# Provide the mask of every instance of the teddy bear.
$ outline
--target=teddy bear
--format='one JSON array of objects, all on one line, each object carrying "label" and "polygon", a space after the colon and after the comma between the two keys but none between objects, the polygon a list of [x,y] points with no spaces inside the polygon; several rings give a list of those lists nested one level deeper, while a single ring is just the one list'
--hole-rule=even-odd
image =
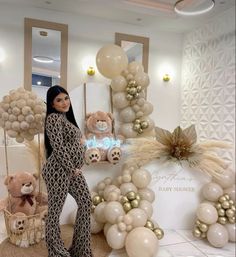
[{"label": "teddy bear", "polygon": [[18,246],[23,247],[29,247],[30,243],[28,235],[28,231],[29,223],[27,216],[23,213],[21,212],[17,212],[9,217],[9,227],[11,234],[10,238],[10,242]]},{"label": "teddy bear", "polygon": [[46,208],[47,202],[47,195],[45,194],[36,192],[37,180],[38,179],[37,175],[26,172],[16,172],[18,173],[7,176],[4,182],[7,188],[8,192],[8,197],[0,201],[0,210],[5,209],[9,211],[12,214],[19,212],[23,213],[28,216],[29,215],[33,215],[37,212],[41,212]]},{"label": "teddy bear", "polygon": [[96,112],[87,114],[85,124],[85,131],[86,143],[87,149],[85,153],[85,160],[87,164],[95,162],[103,161],[107,161],[114,164],[118,163],[121,157],[121,149],[120,147],[121,139],[115,138],[113,130],[114,119],[112,114],[106,112],[98,111]]}]

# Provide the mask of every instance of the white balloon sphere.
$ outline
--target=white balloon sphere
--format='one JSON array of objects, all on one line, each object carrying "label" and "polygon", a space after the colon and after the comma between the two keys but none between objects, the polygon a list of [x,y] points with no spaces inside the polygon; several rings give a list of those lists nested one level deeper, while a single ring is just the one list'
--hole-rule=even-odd
[{"label": "white balloon sphere", "polygon": [[149,82],[149,77],[147,73],[143,72],[141,72],[137,73],[134,77],[134,79],[137,83],[139,85],[144,89],[145,88],[148,86],[150,81]]},{"label": "white balloon sphere", "polygon": [[125,91],[127,85],[127,81],[126,80],[123,76],[120,75],[112,79],[111,83],[111,87],[114,92],[120,92]]},{"label": "white balloon sphere", "polygon": [[218,200],[219,197],[223,195],[223,190],[218,184],[211,182],[206,184],[205,184],[202,189],[203,196],[206,197],[204,198],[210,201],[214,201]]},{"label": "white balloon sphere", "polygon": [[108,78],[114,78],[114,77],[119,75],[123,70],[125,70],[128,64],[128,58],[126,54],[123,49],[119,46],[111,44],[104,46],[98,51],[98,52],[96,56],[96,61],[97,67],[100,73],[104,76]]},{"label": "white balloon sphere", "polygon": [[126,195],[128,192],[132,191],[136,193],[138,192],[136,191],[138,191],[136,187],[133,183],[129,182],[130,183],[125,183],[121,184],[120,188],[121,192],[122,195]]},{"label": "white balloon sphere", "polygon": [[90,223],[91,227],[90,226],[91,232],[92,234],[96,234],[100,232],[101,231],[102,231],[104,224],[99,222],[95,219],[94,213],[91,213],[90,219]]},{"label": "white balloon sphere", "polygon": [[128,106],[129,106],[129,102],[126,97],[126,93],[122,92],[117,92],[119,93],[115,93],[113,96],[113,103],[114,107],[118,109],[122,109]]},{"label": "white balloon sphere", "polygon": [[143,106],[141,110],[142,110],[145,116],[146,116],[152,113],[153,111],[153,105],[151,103],[147,102],[143,105]]},{"label": "white balloon sphere", "polygon": [[126,250],[129,257],[153,257],[157,254],[158,248],[158,240],[154,233],[149,229],[144,227],[139,227],[134,229],[127,235],[127,237],[125,243]]},{"label": "white balloon sphere", "polygon": [[145,188],[147,187],[151,180],[151,176],[149,172],[147,170],[143,169],[138,169],[134,171],[132,175],[132,181],[135,186],[140,189]]},{"label": "white balloon sphere", "polygon": [[228,234],[227,229],[222,225],[218,223],[216,223],[211,225],[210,225],[208,230],[207,233],[207,238],[210,244],[214,246],[215,247],[224,247],[228,242],[229,237]]},{"label": "white balloon sphere", "polygon": [[127,234],[126,230],[121,232],[118,228],[118,225],[116,224],[114,224],[107,230],[106,237],[108,245],[112,248],[117,250],[123,248],[125,245],[125,241]]},{"label": "white balloon sphere", "polygon": [[134,110],[133,111],[132,107],[127,106],[129,107],[127,107],[122,110],[121,109],[120,116],[121,121],[126,122],[124,123],[128,123],[134,121],[136,116]]},{"label": "white balloon sphere", "polygon": [[106,223],[105,224],[103,228],[104,235],[106,236],[108,229],[114,224]]},{"label": "white balloon sphere", "polygon": [[[114,191],[118,193],[120,192],[119,188],[114,185],[106,185],[104,189],[103,196],[104,194],[104,199],[107,200],[109,195],[112,191]],[[101,186],[101,182],[99,185]]]},{"label": "white balloon sphere", "polygon": [[230,224],[228,223],[224,225],[228,232],[229,237],[229,241],[234,242],[236,241],[236,226],[235,222],[234,224]]},{"label": "white balloon sphere", "polygon": [[213,182],[216,182],[218,184],[224,189],[228,188],[234,185],[235,183],[235,173],[229,170],[225,170],[223,174],[221,174],[221,177],[217,178],[214,177],[213,180]]},{"label": "white balloon sphere", "polygon": [[98,222],[103,223],[107,222],[106,221],[105,214],[104,215],[104,210],[106,206],[107,203],[106,202],[102,202],[100,203],[96,206],[96,207],[94,211],[95,218]]},{"label": "white balloon sphere", "polygon": [[117,218],[120,216],[125,214],[123,207],[120,202],[116,201],[110,201],[112,202],[108,202],[104,209],[104,213],[106,221],[112,224],[115,224],[117,222]]},{"label": "white balloon sphere", "polygon": [[123,124],[122,124],[120,128],[119,133],[125,137],[126,138],[133,138],[137,137],[137,131],[136,133],[133,129],[133,124],[131,123],[125,123]]},{"label": "white balloon sphere", "polygon": [[201,203],[198,207],[197,212],[197,216],[199,220],[207,224],[212,224],[216,222],[218,218],[218,214],[216,208],[210,204],[208,203]]},{"label": "white balloon sphere", "polygon": [[132,75],[136,75],[134,74],[141,72],[139,73],[144,72],[144,68],[142,64],[142,63],[134,61],[132,63],[131,61],[128,65],[128,69],[129,71]]},{"label": "white balloon sphere", "polygon": [[227,187],[224,191],[224,193],[229,195],[231,199],[235,202],[236,194],[235,187],[235,183],[232,187],[228,188]]},{"label": "white balloon sphere", "polygon": [[146,200],[152,203],[155,199],[155,194],[153,190],[149,188],[145,188],[143,189],[139,189],[138,192],[142,200]]},{"label": "white balloon sphere", "polygon": [[144,210],[147,214],[148,218],[152,218],[151,217],[153,213],[153,209],[152,205],[149,201],[145,200],[141,200],[139,206],[139,208]]},{"label": "white balloon sphere", "polygon": [[128,213],[132,219],[132,226],[135,227],[142,227],[146,224],[148,217],[147,213],[142,209],[138,208],[135,208],[131,209]]}]

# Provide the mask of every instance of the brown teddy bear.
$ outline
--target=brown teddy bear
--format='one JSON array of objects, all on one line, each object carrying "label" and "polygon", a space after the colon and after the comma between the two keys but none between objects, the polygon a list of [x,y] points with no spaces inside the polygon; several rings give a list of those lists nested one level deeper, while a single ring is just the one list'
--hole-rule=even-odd
[{"label": "brown teddy bear", "polygon": [[99,111],[93,113],[87,114],[86,119],[86,127],[85,132],[87,149],[85,154],[85,158],[87,165],[93,162],[104,161],[108,161],[113,164],[118,163],[121,157],[120,140],[115,138],[113,130],[113,124],[114,122],[113,115],[110,113]]},{"label": "brown teddy bear", "polygon": [[36,192],[37,181],[38,177],[36,175],[26,172],[18,172],[18,173],[7,176],[4,183],[6,185],[8,192],[8,197],[5,199],[0,201],[0,210],[5,208],[12,214],[19,212],[23,213],[26,215],[32,215],[36,213],[36,209],[39,212],[43,211],[46,207],[47,202],[47,198],[46,194]]}]

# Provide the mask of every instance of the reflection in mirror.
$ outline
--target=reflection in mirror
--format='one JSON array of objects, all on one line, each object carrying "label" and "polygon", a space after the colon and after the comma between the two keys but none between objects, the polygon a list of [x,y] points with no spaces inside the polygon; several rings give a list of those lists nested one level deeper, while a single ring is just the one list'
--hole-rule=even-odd
[{"label": "reflection in mirror", "polygon": [[47,88],[53,85],[59,84],[66,88],[67,74],[67,47],[68,29],[67,25],[63,24],[56,23],[25,18],[25,81],[25,89],[34,91],[45,100]]},{"label": "reflection in mirror", "polygon": [[148,70],[148,66],[149,48],[149,38],[145,37],[136,36],[132,35],[119,33],[115,33],[115,43],[123,48],[127,55],[129,60],[129,62],[134,61],[140,62],[144,65],[144,70],[147,74]]}]

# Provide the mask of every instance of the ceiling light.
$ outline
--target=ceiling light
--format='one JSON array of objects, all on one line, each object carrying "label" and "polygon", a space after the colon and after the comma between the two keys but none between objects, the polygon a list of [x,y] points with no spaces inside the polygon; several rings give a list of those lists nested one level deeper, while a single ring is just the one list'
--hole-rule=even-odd
[{"label": "ceiling light", "polygon": [[53,63],[54,61],[52,58],[44,56],[34,56],[33,59],[34,61],[42,63]]},{"label": "ceiling light", "polygon": [[203,14],[210,11],[214,6],[215,4],[215,0],[210,0],[192,1],[190,5],[188,0],[180,0],[175,3],[174,8],[175,12],[181,15],[189,16],[194,15],[198,15]]}]

